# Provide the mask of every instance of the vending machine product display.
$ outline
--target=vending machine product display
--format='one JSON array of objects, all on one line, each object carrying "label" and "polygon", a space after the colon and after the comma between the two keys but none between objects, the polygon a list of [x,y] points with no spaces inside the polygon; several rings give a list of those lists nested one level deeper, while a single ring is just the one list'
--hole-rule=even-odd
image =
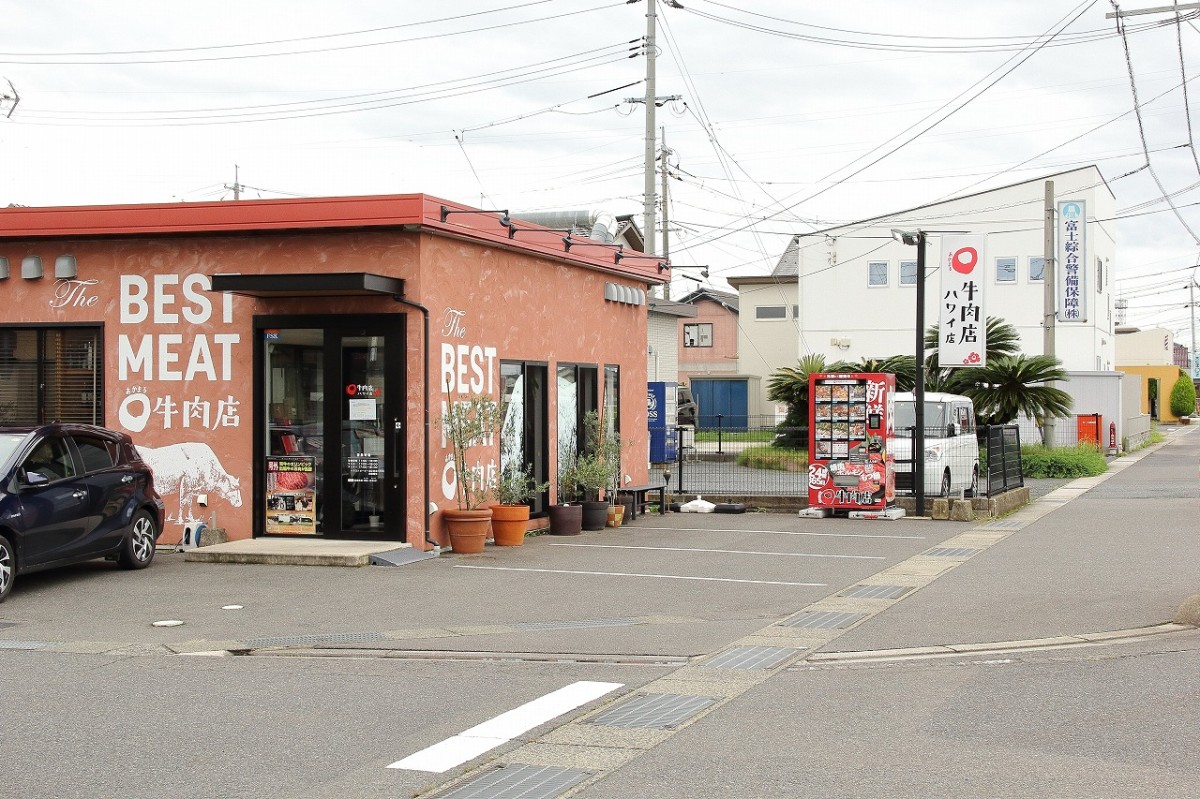
[{"label": "vending machine product display", "polygon": [[894,459],[892,452],[895,376],[887,373],[816,373],[809,377],[809,508],[824,515],[835,511],[880,512],[891,509],[901,516],[903,512],[894,507],[895,496]]}]

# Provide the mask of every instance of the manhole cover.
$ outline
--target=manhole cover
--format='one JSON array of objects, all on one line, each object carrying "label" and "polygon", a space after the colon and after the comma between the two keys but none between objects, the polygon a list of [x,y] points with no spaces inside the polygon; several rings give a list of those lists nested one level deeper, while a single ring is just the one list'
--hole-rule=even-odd
[{"label": "manhole cover", "polygon": [[801,650],[789,648],[757,646],[734,647],[721,653],[699,665],[710,668],[751,669],[768,669],[777,665]]},{"label": "manhole cover", "polygon": [[548,799],[560,794],[589,777],[591,772],[581,770],[556,767],[511,764],[491,771],[447,793],[439,795],[437,799]]},{"label": "manhole cover", "polygon": [[974,548],[952,547],[944,547],[931,549],[926,554],[933,557],[968,557],[976,554],[979,550]]},{"label": "manhole cover", "polygon": [[715,698],[664,694],[638,697],[598,716],[588,722],[597,725],[624,728],[649,728],[668,729],[676,726],[717,701]]},{"label": "manhole cover", "polygon": [[860,585],[842,592],[839,596],[847,598],[890,599],[896,599],[911,591],[912,587],[889,585]]},{"label": "manhole cover", "polygon": [[781,623],[781,626],[809,629],[842,629],[850,626],[867,615],[862,613],[831,611],[807,611],[793,618]]}]

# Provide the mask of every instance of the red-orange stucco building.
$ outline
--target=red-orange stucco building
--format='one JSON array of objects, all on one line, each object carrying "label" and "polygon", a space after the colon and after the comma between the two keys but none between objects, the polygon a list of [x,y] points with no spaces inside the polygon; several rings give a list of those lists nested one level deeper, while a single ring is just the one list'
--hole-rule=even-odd
[{"label": "red-orange stucco building", "polygon": [[[27,424],[56,419],[92,422],[129,432],[153,467],[169,513],[164,543],[178,542],[185,525],[213,519],[232,538],[277,534],[397,540],[422,547],[445,542],[437,510],[454,506],[455,475],[438,425],[444,403],[482,394],[506,402],[512,426],[492,444],[474,448],[475,468],[486,472],[511,463],[528,464],[536,477],[553,482],[559,443],[576,437],[586,413],[603,409],[628,444],[622,469],[636,483],[646,482],[646,289],[671,277],[657,258],[421,194],[218,203],[0,209],[0,291],[7,312],[0,324],[0,366],[5,372],[0,424]],[[554,485],[534,503],[535,515],[554,499]]]}]

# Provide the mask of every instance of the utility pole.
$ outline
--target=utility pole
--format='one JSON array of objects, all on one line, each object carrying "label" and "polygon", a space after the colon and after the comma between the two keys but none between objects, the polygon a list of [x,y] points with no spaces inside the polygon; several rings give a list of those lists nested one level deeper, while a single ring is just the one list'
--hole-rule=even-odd
[{"label": "utility pole", "polygon": [[669,213],[668,206],[669,192],[667,158],[670,151],[666,146],[665,126],[660,129],[662,144],[662,160],[661,181],[662,203],[662,253],[664,260],[669,260],[670,256],[669,237]]},{"label": "utility pole", "polygon": [[[1044,264],[1043,279],[1044,283],[1043,344],[1044,355],[1055,358],[1056,312],[1055,244],[1055,205],[1054,182],[1047,180],[1045,184],[1044,211]],[[1055,425],[1053,415],[1048,415],[1042,422],[1043,443],[1047,448],[1054,446]]]},{"label": "utility pole", "polygon": [[235,180],[232,186],[225,183],[224,188],[233,191],[235,201],[240,200],[241,189],[243,188],[239,181],[239,168],[237,164],[235,164]]},{"label": "utility pole", "polygon": [[10,104],[4,118],[11,118],[12,115],[20,101],[20,96],[10,80],[5,79],[8,84],[11,94],[5,93],[0,93],[0,110],[1,112],[6,104]]},{"label": "utility pole", "polygon": [[644,200],[645,254],[650,255],[656,254],[656,233],[654,169],[656,154],[655,125],[656,90],[656,14],[657,0],[646,0],[647,4],[646,62],[645,97],[645,139]]}]

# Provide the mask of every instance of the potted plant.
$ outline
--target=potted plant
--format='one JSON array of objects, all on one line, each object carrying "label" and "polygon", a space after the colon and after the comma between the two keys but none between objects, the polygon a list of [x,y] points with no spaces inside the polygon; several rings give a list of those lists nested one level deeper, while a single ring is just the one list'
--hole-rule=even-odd
[{"label": "potted plant", "polygon": [[556,492],[558,503],[548,507],[551,535],[579,535],[582,528],[582,506],[579,502],[578,471],[578,454],[572,446],[560,441]]},{"label": "potted plant", "polygon": [[[610,500],[616,496],[613,490],[620,468],[621,447],[618,434],[605,430],[597,412],[591,412],[585,418],[586,440],[585,451],[578,458],[576,481],[583,496],[583,530],[602,530],[607,523]],[[606,492],[607,496],[602,496],[602,492]]]},{"label": "potted plant", "polygon": [[494,543],[498,546],[519,546],[523,543],[530,514],[529,500],[548,488],[549,482],[537,482],[532,475],[532,467],[528,465],[522,468],[512,464],[501,472],[498,482],[496,496],[499,504],[493,504],[491,521]]},{"label": "potted plant", "polygon": [[481,395],[460,401],[449,400],[441,421],[444,434],[450,445],[455,476],[457,509],[444,509],[442,516],[453,550],[461,554],[477,554],[483,551],[485,539],[491,524],[492,510],[487,503],[496,491],[497,481],[494,472],[472,469],[468,462],[469,452],[472,448],[492,442],[501,420],[499,405],[490,397]]}]

